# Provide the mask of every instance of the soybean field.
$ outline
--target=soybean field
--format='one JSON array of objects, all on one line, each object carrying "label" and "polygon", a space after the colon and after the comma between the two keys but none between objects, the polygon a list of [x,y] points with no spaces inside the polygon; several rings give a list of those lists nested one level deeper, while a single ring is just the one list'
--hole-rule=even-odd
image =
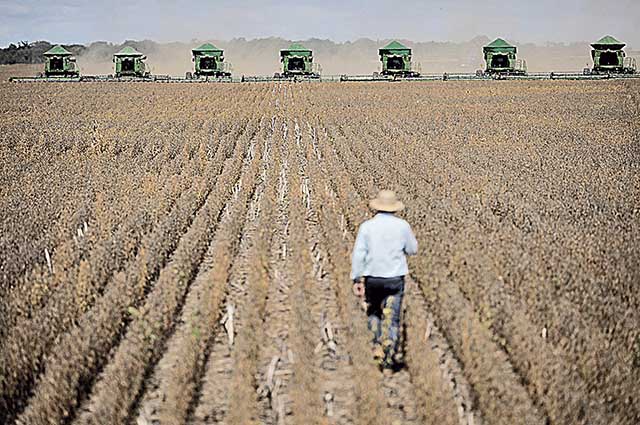
[{"label": "soybean field", "polygon": [[[0,423],[37,424],[435,424],[439,425],[522,424],[638,424],[640,415],[640,82],[612,81],[480,81],[474,82],[163,84],[143,83],[0,83],[0,401]],[[394,189],[408,207],[401,215],[411,224],[420,244],[419,256],[411,259],[403,319],[403,369],[383,375],[374,362],[364,313],[350,289],[350,253],[359,223],[372,216],[366,205],[379,189]]]}]

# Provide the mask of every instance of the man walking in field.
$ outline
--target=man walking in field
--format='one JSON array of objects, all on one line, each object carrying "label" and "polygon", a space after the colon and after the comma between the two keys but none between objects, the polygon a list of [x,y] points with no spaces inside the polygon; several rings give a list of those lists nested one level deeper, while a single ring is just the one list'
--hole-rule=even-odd
[{"label": "man walking in field", "polygon": [[383,189],[369,204],[370,208],[376,212],[375,216],[360,225],[353,250],[351,278],[353,282],[353,290],[356,296],[365,298],[367,306],[368,325],[374,336],[374,355],[383,368],[392,368],[394,364],[394,356],[397,351],[400,328],[401,305],[404,292],[404,278],[408,271],[406,255],[416,255],[418,244],[409,224],[394,214],[404,209],[404,204],[398,200],[394,192]]}]

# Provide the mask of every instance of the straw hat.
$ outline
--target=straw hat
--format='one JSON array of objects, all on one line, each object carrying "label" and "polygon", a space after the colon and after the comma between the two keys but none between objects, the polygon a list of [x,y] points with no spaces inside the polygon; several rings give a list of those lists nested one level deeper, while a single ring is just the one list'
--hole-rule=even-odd
[{"label": "straw hat", "polygon": [[396,195],[394,191],[388,190],[381,190],[378,194],[376,198],[371,200],[369,204],[370,208],[377,211],[386,212],[398,212],[404,210],[404,204],[398,200]]}]

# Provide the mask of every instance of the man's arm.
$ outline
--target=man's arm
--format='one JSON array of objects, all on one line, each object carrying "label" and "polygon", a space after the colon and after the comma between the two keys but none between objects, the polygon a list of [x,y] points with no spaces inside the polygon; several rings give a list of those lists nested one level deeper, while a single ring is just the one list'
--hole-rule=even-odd
[{"label": "man's arm", "polygon": [[410,226],[410,225],[407,224],[407,231],[405,246],[404,250],[406,255],[416,255],[418,250],[418,244]]},{"label": "man's arm", "polygon": [[351,281],[354,281],[362,276],[364,270],[367,251],[367,246],[364,226],[362,224],[358,230],[357,236],[354,245],[352,256]]}]

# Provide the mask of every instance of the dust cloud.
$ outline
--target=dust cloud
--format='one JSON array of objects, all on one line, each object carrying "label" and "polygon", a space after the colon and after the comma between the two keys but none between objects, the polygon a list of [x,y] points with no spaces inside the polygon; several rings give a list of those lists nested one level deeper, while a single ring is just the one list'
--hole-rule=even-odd
[{"label": "dust cloud", "polygon": [[[161,75],[184,76],[186,72],[194,70],[190,51],[205,41],[195,40],[189,43],[160,43],[147,41],[127,41],[122,45],[100,42],[90,44],[86,53],[77,58],[82,73],[86,75],[108,75],[113,73],[112,55],[126,45],[130,45],[147,56],[147,65],[152,74]],[[413,49],[413,69],[426,74],[435,73],[472,73],[484,67],[482,47],[492,41],[488,36],[478,36],[466,42],[413,42],[409,40],[398,40]],[[381,69],[377,50],[391,40],[381,40],[361,39],[351,42],[337,43],[329,40],[309,39],[300,42],[313,51],[315,61],[323,75],[369,75]],[[248,75],[272,75],[280,70],[279,51],[289,46],[292,41],[274,37],[250,40],[242,38],[230,40],[209,40],[224,51],[225,61],[231,65],[232,72],[235,76]],[[516,40],[507,40],[518,47],[518,58],[526,60],[529,72],[580,72],[583,68],[591,66],[590,47],[588,42],[574,43],[521,44]],[[628,50],[628,56],[640,56],[638,52]]]}]

